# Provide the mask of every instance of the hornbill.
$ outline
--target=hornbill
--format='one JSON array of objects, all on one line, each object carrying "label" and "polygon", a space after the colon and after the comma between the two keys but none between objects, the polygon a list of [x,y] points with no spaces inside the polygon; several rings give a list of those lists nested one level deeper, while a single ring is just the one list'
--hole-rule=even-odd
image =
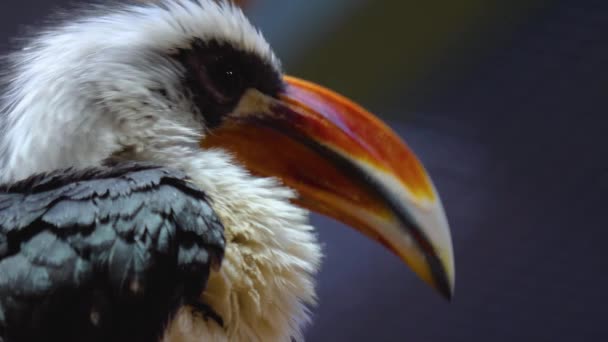
[{"label": "hornbill", "polygon": [[425,281],[449,298],[454,288],[453,252],[447,220],[433,183],[414,154],[390,128],[360,106],[326,88],[283,74],[281,65],[264,38],[235,5],[213,0],[165,0],[156,2],[100,6],[49,27],[27,40],[23,48],[11,55],[2,105],[0,148],[0,288],[0,341],[54,340],[71,341],[285,341],[302,338],[301,329],[309,320],[309,307],[315,303],[314,278],[321,262],[322,249],[308,220],[308,210],[328,215],[357,229],[395,253]]}]

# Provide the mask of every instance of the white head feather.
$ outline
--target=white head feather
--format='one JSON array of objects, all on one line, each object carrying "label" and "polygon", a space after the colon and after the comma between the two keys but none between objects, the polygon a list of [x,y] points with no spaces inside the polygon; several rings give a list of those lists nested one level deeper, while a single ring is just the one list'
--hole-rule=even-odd
[{"label": "white head feather", "polygon": [[[101,10],[47,30],[30,41],[24,49],[10,56],[12,67],[2,105],[0,148],[0,182],[16,181],[35,173],[71,166],[80,167],[98,165],[111,156],[119,155],[132,159],[149,160],[184,169],[201,188],[208,193],[226,228],[227,248],[221,271],[212,275],[203,299],[224,318],[226,329],[191,315],[189,310],[183,309],[168,329],[165,339],[169,341],[289,341],[291,337],[301,339],[301,327],[308,319],[306,305],[314,302],[314,276],[320,263],[321,253],[315,236],[307,220],[307,212],[289,203],[294,193],[275,180],[253,177],[222,150],[201,150],[197,143],[206,130],[191,102],[180,89],[180,77],[184,68],[168,56],[175,49],[188,47],[193,38],[219,40],[255,54],[279,71],[280,65],[264,38],[248,21],[239,9],[230,5],[209,0],[166,0],[156,4],[130,5]],[[158,89],[167,91],[160,97]]]}]

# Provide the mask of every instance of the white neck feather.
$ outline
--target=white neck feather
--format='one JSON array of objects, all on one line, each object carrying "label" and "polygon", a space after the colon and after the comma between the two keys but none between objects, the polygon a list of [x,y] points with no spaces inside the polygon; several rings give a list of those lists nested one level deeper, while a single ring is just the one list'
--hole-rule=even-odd
[{"label": "white neck feather", "polygon": [[170,150],[158,153],[145,159],[162,158],[164,162],[185,169],[195,182],[210,195],[213,207],[224,223],[227,245],[224,262],[219,273],[212,274],[202,299],[224,318],[225,330],[212,321],[206,322],[201,318],[193,317],[189,309],[183,309],[168,330],[165,341],[177,342],[196,341],[289,341],[293,338],[302,341],[301,327],[310,320],[306,306],[315,303],[314,278],[321,262],[321,250],[313,229],[308,223],[308,212],[291,204],[290,200],[295,196],[294,192],[282,186],[274,179],[252,177],[223,151],[204,151],[187,154]]}]

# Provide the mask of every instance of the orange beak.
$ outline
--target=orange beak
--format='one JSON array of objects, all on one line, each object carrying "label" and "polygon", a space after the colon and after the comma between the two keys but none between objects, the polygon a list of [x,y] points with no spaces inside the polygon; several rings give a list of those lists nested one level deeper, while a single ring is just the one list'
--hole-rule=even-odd
[{"label": "orange beak", "polygon": [[454,288],[454,269],[452,243],[449,228],[440,199],[426,171],[413,153],[392,130],[369,112],[340,95],[314,84],[291,77],[285,77],[285,89],[278,99],[265,95],[254,89],[247,90],[235,110],[224,119],[223,123],[201,142],[202,147],[220,147],[228,150],[254,174],[276,177],[299,193],[296,204],[344,222],[381,243],[407,263],[420,277],[450,299]]}]

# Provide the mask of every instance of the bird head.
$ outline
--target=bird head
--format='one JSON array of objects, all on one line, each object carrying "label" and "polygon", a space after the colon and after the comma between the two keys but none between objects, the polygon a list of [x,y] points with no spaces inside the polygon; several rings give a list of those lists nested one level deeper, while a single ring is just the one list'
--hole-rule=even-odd
[{"label": "bird head", "polygon": [[[418,276],[448,298],[454,289],[453,253],[449,228],[438,193],[420,161],[400,137],[374,115],[352,101],[324,87],[285,74],[269,45],[238,9],[229,4],[207,0],[184,1],[170,0],[89,11],[78,18],[55,26],[32,39],[22,50],[12,56],[13,72],[5,100],[4,136],[0,144],[1,180],[17,180],[37,172],[63,167],[98,165],[115,158],[157,161],[185,169],[194,181],[209,194],[227,229],[227,261],[231,254],[244,265],[259,265],[253,271],[242,265],[239,272],[252,272],[248,277],[271,287],[263,276],[299,270],[306,278],[294,298],[285,297],[289,303],[313,296],[311,275],[316,269],[320,253],[314,237],[303,218],[305,208],[339,220],[382,244],[407,264]],[[288,259],[267,274],[263,267],[274,260]],[[266,236],[275,243],[275,250],[259,242]],[[219,278],[237,270],[235,260]],[[209,291],[221,292],[210,279]],[[281,288],[290,288],[290,281],[285,281]]]}]

